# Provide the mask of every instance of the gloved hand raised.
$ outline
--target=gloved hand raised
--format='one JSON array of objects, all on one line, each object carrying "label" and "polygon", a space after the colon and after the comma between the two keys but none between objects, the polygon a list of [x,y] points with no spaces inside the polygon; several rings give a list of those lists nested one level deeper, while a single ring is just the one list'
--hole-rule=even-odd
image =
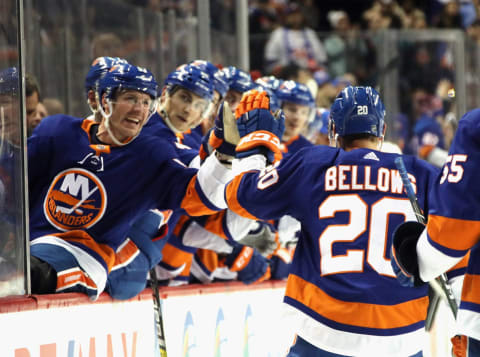
[{"label": "gloved hand raised", "polygon": [[224,264],[232,271],[237,273],[237,279],[247,284],[256,283],[270,279],[270,270],[269,261],[253,248],[236,243],[233,250],[226,258]]},{"label": "gloved hand raised", "polygon": [[417,257],[416,246],[419,238],[425,227],[424,225],[418,222],[408,221],[398,226],[393,234],[393,241],[391,251],[391,265],[399,283],[403,286],[408,287],[417,287],[426,283],[421,280],[419,274],[418,261]]},{"label": "gloved hand raised", "polygon": [[262,154],[267,157],[267,160],[271,163],[280,159],[282,155],[280,145],[280,140],[283,135],[285,126],[284,123],[285,118],[281,109],[274,114],[270,110],[270,101],[267,93],[252,90],[244,94],[244,95],[236,110],[235,115],[237,122],[238,131],[241,138],[236,147],[236,157],[241,158],[256,154]]},{"label": "gloved hand raised", "polygon": [[240,139],[234,115],[227,102],[223,102],[220,107],[218,114],[215,119],[215,124],[213,128],[209,130],[209,131],[202,141],[200,152],[200,157],[203,161],[214,150],[222,154],[233,158],[235,155],[235,148]]}]

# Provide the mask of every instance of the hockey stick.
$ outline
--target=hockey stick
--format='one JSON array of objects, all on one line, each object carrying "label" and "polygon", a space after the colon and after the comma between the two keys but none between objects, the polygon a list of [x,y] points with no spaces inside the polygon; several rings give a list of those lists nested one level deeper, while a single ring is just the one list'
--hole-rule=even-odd
[{"label": "hockey stick", "polygon": [[157,335],[157,340],[160,352],[160,357],[167,357],[165,336],[164,332],[162,315],[161,311],[160,297],[159,294],[158,280],[154,266],[150,271],[150,278],[151,286],[153,294],[154,307],[155,323]]},{"label": "hockey stick", "polygon": [[[448,284],[445,274],[442,274],[429,283],[431,288],[434,290],[435,294],[432,300],[432,306],[428,311],[426,321],[426,327],[431,327],[438,303],[438,299],[435,295],[441,296],[445,298],[455,318],[456,318],[458,308],[451,288]],[[402,157],[400,156],[395,159],[395,163],[400,174],[406,192],[415,214],[418,222],[426,224],[425,218],[422,212],[412,186],[412,184],[408,176]]]}]

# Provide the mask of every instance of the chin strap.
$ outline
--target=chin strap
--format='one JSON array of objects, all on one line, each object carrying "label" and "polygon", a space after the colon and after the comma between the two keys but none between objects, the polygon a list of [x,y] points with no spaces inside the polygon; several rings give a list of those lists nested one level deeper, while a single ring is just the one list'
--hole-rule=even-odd
[{"label": "chin strap", "polygon": [[176,135],[177,134],[182,132],[176,128],[175,127],[170,120],[168,115],[162,104],[161,104],[159,108],[159,112],[169,129],[173,131]]},{"label": "chin strap", "polygon": [[[2,130],[1,132],[1,136],[0,141],[1,139],[0,146],[0,156],[3,155],[4,144],[5,140],[5,130]],[[1,125],[2,129],[5,128],[4,108],[3,106],[2,106],[0,106],[0,113]]]},{"label": "chin strap", "polygon": [[[135,136],[131,137],[128,141],[124,142],[119,141],[114,135],[110,127],[110,122],[109,120],[113,111],[112,105],[111,101],[107,99],[107,105],[109,109],[109,114],[108,114],[104,111],[102,106],[99,106],[98,109],[105,121],[105,126],[108,134],[116,146],[123,146],[131,142],[140,135],[141,131],[143,127],[148,121],[155,111],[156,110],[152,110],[152,111],[148,117],[147,117]],[[156,109],[156,106],[153,108]]]},{"label": "chin strap", "polygon": [[123,143],[116,138],[110,128],[110,125],[109,120],[112,114],[113,110],[112,104],[110,100],[107,99],[106,103],[107,103],[109,113],[107,114],[104,110],[102,106],[99,106],[98,110],[99,110],[105,122],[105,127],[107,131],[108,134],[114,143],[115,145],[122,146],[126,145],[126,143]]},{"label": "chin strap", "polygon": [[378,151],[382,151],[382,147],[384,142],[384,136],[382,135],[378,138],[380,138],[378,146]]}]

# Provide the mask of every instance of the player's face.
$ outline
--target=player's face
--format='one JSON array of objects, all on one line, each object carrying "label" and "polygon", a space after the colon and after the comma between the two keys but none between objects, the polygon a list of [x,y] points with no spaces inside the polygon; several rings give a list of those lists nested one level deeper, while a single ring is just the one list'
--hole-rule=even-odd
[{"label": "player's face", "polygon": [[38,92],[34,92],[31,96],[27,97],[26,98],[26,112],[27,124],[27,128],[29,135],[30,135],[35,127],[39,124],[41,119],[38,117],[37,112],[37,106],[39,102]]},{"label": "player's face", "polygon": [[209,103],[208,101],[190,91],[183,88],[179,88],[168,98],[165,104],[165,109],[168,115],[169,120],[176,129],[182,132],[184,132],[199,125],[202,120],[202,116],[208,107]]},{"label": "player's face", "polygon": [[152,102],[151,98],[148,94],[132,90],[120,92],[113,102],[113,111],[109,120],[111,131],[118,140],[123,141],[138,134],[149,115]]},{"label": "player's face", "polygon": [[285,131],[282,140],[286,141],[300,134],[306,123],[307,123],[311,108],[307,106],[288,102],[285,102],[282,108],[285,115]]},{"label": "player's face", "polygon": [[14,144],[19,144],[20,140],[20,124],[19,126],[20,121],[18,109],[18,102],[16,96],[0,95],[0,137],[3,137]]},{"label": "player's face", "polygon": [[215,118],[218,112],[218,110],[222,101],[220,94],[216,91],[214,91],[214,97],[212,103],[213,107],[205,121],[204,120],[202,125],[203,125],[208,129],[209,129],[214,126],[214,124]]},{"label": "player's face", "polygon": [[229,90],[226,95],[225,98],[225,100],[229,105],[232,111],[235,112],[236,109],[240,102],[242,98],[243,93],[233,90]]},{"label": "player's face", "polygon": [[45,106],[42,102],[39,102],[37,106],[37,115],[40,120],[41,120],[47,116],[48,116],[48,114],[47,110]]}]

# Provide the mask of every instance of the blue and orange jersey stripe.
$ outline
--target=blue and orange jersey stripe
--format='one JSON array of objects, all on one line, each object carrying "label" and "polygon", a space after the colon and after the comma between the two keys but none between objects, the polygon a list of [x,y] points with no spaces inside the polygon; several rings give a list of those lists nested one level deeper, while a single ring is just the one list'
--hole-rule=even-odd
[{"label": "blue and orange jersey stripe", "polygon": [[191,216],[197,216],[210,215],[216,213],[219,209],[215,210],[214,207],[208,207],[206,202],[207,198],[202,199],[199,193],[200,188],[197,184],[197,176],[195,175],[190,181],[186,189],[185,195],[181,203],[181,207]]},{"label": "blue and orange jersey stripe", "polygon": [[226,235],[224,223],[224,219],[226,219],[226,210],[224,210],[208,217],[204,225],[204,228],[208,231],[226,240],[230,239]]},{"label": "blue and orange jersey stripe", "polygon": [[[471,248],[479,241],[480,231],[480,221],[468,220],[447,217],[431,214],[429,217],[427,228],[427,232],[430,239],[439,246],[447,248],[450,251],[444,252],[448,255],[451,255],[456,257],[465,255],[467,250]],[[458,236],[458,232],[462,232],[461,239],[452,239],[452,237]]]},{"label": "blue and orange jersey stripe", "polygon": [[170,267],[175,269],[178,268],[184,264],[191,264],[193,257],[193,253],[182,250],[175,246],[167,242],[163,248],[162,251],[163,258],[161,263],[166,264]]},{"label": "blue and orange jersey stripe", "polygon": [[115,263],[111,270],[114,270],[129,264],[140,252],[138,248],[132,240],[127,239],[117,250],[115,257]]},{"label": "blue and orange jersey stripe", "polygon": [[339,324],[353,326],[362,328],[381,329],[394,329],[407,327],[413,325],[417,325],[425,320],[428,304],[428,297],[426,296],[412,300],[393,305],[382,305],[359,302],[352,302],[340,300],[331,296],[317,286],[309,282],[294,274],[289,274],[285,296],[305,306],[317,314],[324,318]]},{"label": "blue and orange jersey stripe", "polygon": [[113,249],[108,245],[96,242],[89,234],[84,231],[78,230],[73,230],[68,232],[60,233],[52,234],[52,235],[63,239],[77,246],[81,246],[85,247],[88,252],[93,253],[106,265],[108,272],[110,272],[115,263],[116,255]]},{"label": "blue and orange jersey stripe", "polygon": [[461,298],[462,302],[466,302],[475,304],[480,305],[480,275],[469,274],[465,274],[463,285]]},{"label": "blue and orange jersey stripe", "polygon": [[254,216],[250,213],[239,203],[238,198],[238,191],[244,175],[249,172],[245,172],[239,175],[238,175],[226,186],[225,195],[225,199],[229,208],[234,212],[243,217],[255,220],[260,220]]},{"label": "blue and orange jersey stripe", "polygon": [[217,268],[221,266],[220,262],[219,261],[217,253],[211,250],[205,249],[198,249],[196,253],[196,258],[203,266],[205,268],[211,273],[215,271]]},{"label": "blue and orange jersey stripe", "polygon": [[62,271],[57,273],[57,282],[56,291],[59,292],[69,289],[77,285],[81,285],[88,289],[95,290],[98,288],[94,281],[90,278],[79,268],[73,268]]}]

